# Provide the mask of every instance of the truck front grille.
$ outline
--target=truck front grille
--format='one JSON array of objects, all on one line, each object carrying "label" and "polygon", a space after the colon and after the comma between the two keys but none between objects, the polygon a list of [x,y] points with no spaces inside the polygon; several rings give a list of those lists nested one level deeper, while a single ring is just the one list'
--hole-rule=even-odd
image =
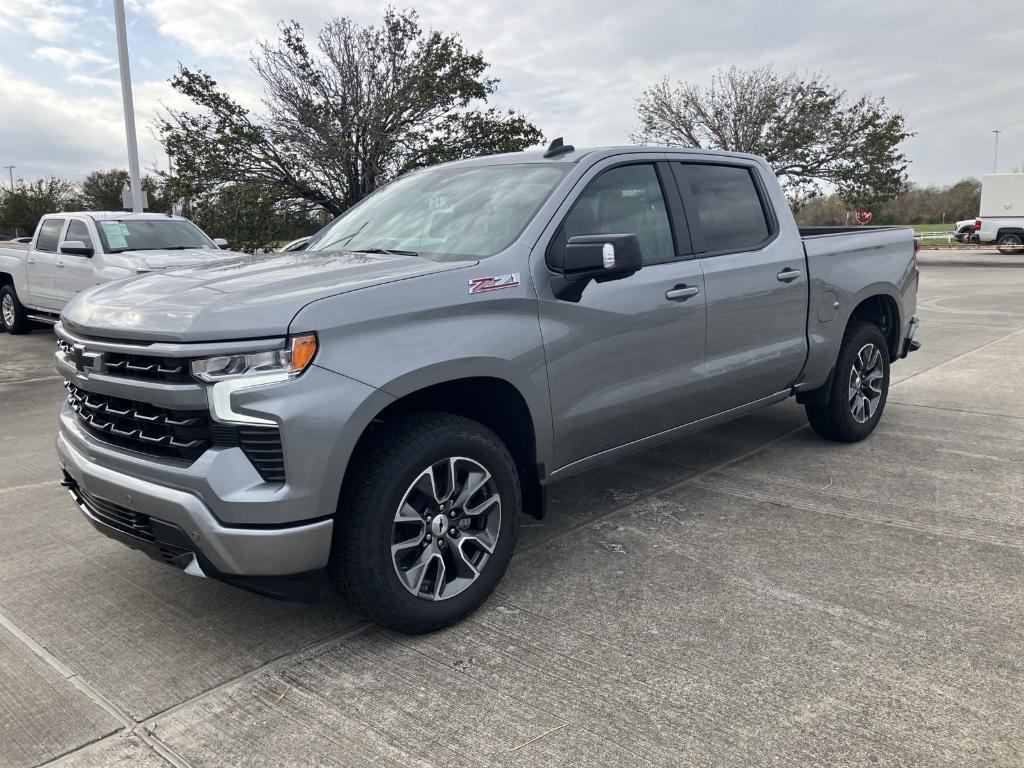
[{"label": "truck front grille", "polygon": [[[127,378],[150,380],[172,383],[184,383],[195,382],[190,373],[190,360],[186,358],[160,357],[142,354],[132,354],[116,352],[103,352],[99,372],[109,375]],[[58,337],[57,347],[70,359],[74,359],[74,345],[65,339]]]},{"label": "truck front grille", "polygon": [[65,381],[70,406],[85,429],[91,434],[102,441],[147,455],[193,462],[211,447],[240,447],[264,481],[282,484],[286,479],[283,451],[279,430],[274,426],[240,426],[215,423],[207,410],[171,410],[144,403],[86,391],[70,382]]},{"label": "truck front grille", "polygon": [[88,392],[66,381],[69,403],[81,422],[93,433],[105,441],[154,455],[194,461],[211,446],[209,425],[210,419],[207,411],[171,411],[147,404]]}]

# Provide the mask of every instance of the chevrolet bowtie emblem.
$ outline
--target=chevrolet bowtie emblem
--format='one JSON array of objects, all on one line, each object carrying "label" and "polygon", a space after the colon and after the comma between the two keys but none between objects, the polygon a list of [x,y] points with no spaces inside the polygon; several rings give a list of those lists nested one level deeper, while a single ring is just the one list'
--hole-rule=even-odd
[{"label": "chevrolet bowtie emblem", "polygon": [[71,349],[71,361],[79,373],[94,372],[98,372],[100,368],[101,353],[87,352],[83,344],[74,344]]}]

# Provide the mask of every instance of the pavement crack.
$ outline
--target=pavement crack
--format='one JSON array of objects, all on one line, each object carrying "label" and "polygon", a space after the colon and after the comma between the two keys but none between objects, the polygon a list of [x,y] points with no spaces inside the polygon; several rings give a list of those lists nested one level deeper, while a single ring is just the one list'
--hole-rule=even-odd
[{"label": "pavement crack", "polygon": [[547,736],[568,726],[569,722],[566,722],[532,738],[525,742],[511,749],[510,752],[515,752]]}]

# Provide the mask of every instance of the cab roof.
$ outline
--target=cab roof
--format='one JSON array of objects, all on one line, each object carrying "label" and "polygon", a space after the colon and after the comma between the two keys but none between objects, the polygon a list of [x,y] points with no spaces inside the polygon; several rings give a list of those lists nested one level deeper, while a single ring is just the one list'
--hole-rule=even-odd
[{"label": "cab roof", "polygon": [[550,157],[545,157],[548,150],[541,148],[518,152],[488,155],[449,162],[433,167],[462,167],[476,165],[518,164],[527,163],[566,163],[575,164],[584,160],[595,161],[620,154],[645,153],[691,155],[695,154],[716,157],[729,157],[761,160],[759,156],[735,151],[678,147],[639,145],[620,145],[585,148],[573,148]]},{"label": "cab roof", "polygon": [[133,219],[147,220],[160,219],[169,219],[180,220],[184,217],[162,213],[149,212],[135,213],[128,211],[63,211],[45,215],[48,217],[56,217],[77,216],[88,217],[98,221],[120,220]]}]

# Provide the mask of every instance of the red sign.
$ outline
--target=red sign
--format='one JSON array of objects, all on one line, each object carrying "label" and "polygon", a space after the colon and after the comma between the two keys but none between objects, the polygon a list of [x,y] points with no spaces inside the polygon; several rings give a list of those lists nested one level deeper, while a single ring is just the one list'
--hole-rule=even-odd
[{"label": "red sign", "polygon": [[859,209],[856,214],[856,221],[861,225],[865,225],[869,223],[872,218],[872,214],[870,211],[863,209]]}]

